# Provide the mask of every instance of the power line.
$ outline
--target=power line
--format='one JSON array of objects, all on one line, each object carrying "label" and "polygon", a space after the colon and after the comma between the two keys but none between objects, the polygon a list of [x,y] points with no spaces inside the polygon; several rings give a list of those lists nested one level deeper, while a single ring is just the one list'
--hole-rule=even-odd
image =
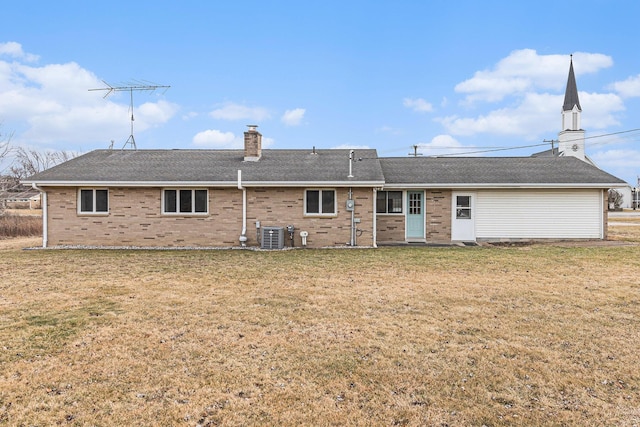
[{"label": "power line", "polygon": [[[494,152],[514,150],[544,146],[548,145],[549,141],[541,143],[521,146],[500,147],[483,149],[472,151],[468,151],[462,152],[432,155],[428,157],[440,156],[444,157],[455,156],[462,156],[472,154],[478,154]],[[640,128],[633,129],[605,134],[592,136],[583,138],[578,138],[565,141],[567,142],[578,141],[584,139],[586,140],[631,133],[640,131]],[[445,148],[450,149],[468,149],[469,147],[433,147],[421,145],[422,148],[441,149]],[[482,148],[484,147],[470,147],[472,148]],[[610,142],[604,142],[605,144]]]}]

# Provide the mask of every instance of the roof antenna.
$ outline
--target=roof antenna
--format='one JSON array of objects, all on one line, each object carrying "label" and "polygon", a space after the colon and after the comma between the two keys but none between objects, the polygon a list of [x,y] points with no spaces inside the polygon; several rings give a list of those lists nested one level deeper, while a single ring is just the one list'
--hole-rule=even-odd
[{"label": "roof antenna", "polygon": [[103,88],[89,89],[89,91],[107,91],[103,98],[107,97],[114,92],[128,91],[130,94],[130,108],[131,116],[130,120],[131,124],[131,132],[122,149],[124,150],[129,144],[133,150],[137,150],[134,135],[134,116],[133,91],[154,91],[161,88],[167,90],[170,86],[151,84],[142,84],[147,82],[136,82],[127,86],[123,86],[115,87],[102,80],[107,87]]},{"label": "roof antenna", "polygon": [[417,151],[419,147],[418,145],[412,145],[414,152],[412,153],[410,153],[407,155],[415,157],[423,155],[421,154],[423,153],[418,153],[418,151]]}]

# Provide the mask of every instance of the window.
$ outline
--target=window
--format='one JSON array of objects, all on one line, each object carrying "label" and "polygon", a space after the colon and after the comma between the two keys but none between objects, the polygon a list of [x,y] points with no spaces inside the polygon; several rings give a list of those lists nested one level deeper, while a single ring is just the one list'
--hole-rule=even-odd
[{"label": "window", "polygon": [[310,215],[336,215],[336,205],[335,201],[336,197],[335,190],[307,190],[305,194],[305,214]]},{"label": "window", "polygon": [[379,213],[402,213],[402,191],[378,191],[377,193],[376,212]]},{"label": "window", "polygon": [[456,196],[456,219],[471,219],[471,196]]},{"label": "window", "polygon": [[79,198],[78,209],[79,213],[88,214],[108,214],[108,189],[81,189],[79,193]]},{"label": "window", "polygon": [[165,189],[163,192],[163,213],[170,214],[204,214],[208,213],[208,190],[204,189]]}]

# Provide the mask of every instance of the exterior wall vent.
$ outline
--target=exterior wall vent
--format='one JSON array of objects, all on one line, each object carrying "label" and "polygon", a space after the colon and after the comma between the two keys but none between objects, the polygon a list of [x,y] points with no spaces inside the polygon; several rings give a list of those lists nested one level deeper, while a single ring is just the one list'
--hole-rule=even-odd
[{"label": "exterior wall vent", "polygon": [[284,249],[284,227],[262,227],[261,244],[261,249]]}]

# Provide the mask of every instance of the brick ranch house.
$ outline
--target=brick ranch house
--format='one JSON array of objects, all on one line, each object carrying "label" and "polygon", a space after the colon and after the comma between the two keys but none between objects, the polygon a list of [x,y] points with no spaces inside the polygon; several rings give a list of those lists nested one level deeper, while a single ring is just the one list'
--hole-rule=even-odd
[{"label": "brick ranch house", "polygon": [[[607,190],[625,182],[572,156],[513,157],[509,158],[379,158],[375,150],[261,150],[261,133],[252,127],[245,134],[245,150],[96,150],[35,175],[25,181],[43,193],[43,246],[78,245],[166,247],[222,247],[242,245],[268,247],[298,246],[317,247],[349,245],[371,246],[417,242],[442,243],[530,239],[605,239],[607,235]],[[294,227],[292,240],[287,230],[288,224]]]},{"label": "brick ranch house", "polygon": [[35,175],[23,182],[42,192],[43,220],[43,246],[76,245],[179,247],[258,246],[268,248],[288,246],[323,247],[327,246],[423,243],[442,243],[544,239],[607,239],[607,189],[628,185],[623,181],[597,168],[585,153],[584,130],[580,128],[581,109],[571,61],[557,147],[530,157],[430,158],[378,158],[376,150],[262,150],[262,136],[253,125],[244,135],[244,150],[96,150]]}]

